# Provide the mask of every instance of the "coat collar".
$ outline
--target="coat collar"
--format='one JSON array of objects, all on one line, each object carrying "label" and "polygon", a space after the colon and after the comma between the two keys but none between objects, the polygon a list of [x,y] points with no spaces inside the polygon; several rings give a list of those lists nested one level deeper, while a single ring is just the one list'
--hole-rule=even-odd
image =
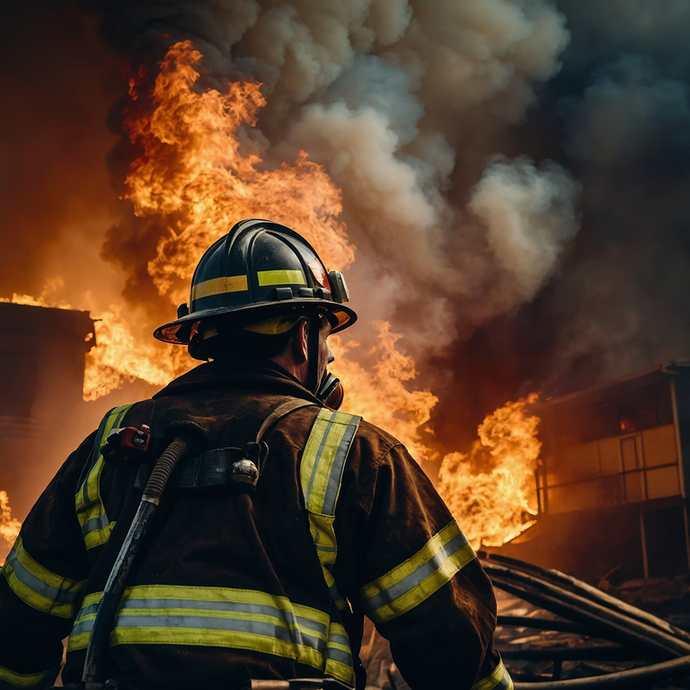
[{"label": "coat collar", "polygon": [[155,399],[166,396],[222,388],[234,388],[262,393],[278,394],[301,398],[320,404],[319,400],[311,393],[293,376],[279,365],[269,360],[248,359],[229,363],[215,361],[202,364],[174,380],[152,397]]}]

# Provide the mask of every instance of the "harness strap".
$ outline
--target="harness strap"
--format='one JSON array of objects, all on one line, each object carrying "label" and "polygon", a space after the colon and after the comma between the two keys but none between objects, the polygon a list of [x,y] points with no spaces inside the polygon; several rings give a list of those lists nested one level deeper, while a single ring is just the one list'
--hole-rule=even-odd
[{"label": "harness strap", "polygon": [[100,481],[105,461],[100,451],[107,441],[107,437],[113,429],[118,428],[127,411],[131,408],[133,404],[127,404],[113,408],[103,417],[97,432],[89,464],[85,466],[75,498],[76,515],[80,524],[85,544],[87,550],[103,545],[107,542],[116,522],[110,522],[107,516],[100,489]]},{"label": "harness strap", "polygon": [[257,434],[256,440],[257,444],[261,441],[265,433],[278,421],[288,414],[302,408],[315,405],[315,403],[305,400],[293,398],[281,404],[272,412],[268,415],[262,424]]},{"label": "harness strap", "polygon": [[[336,507],[339,496],[346,459],[362,417],[323,409],[318,413],[306,444],[300,467],[300,479],[310,526],[310,530],[325,579],[336,607],[342,611],[347,610],[347,603],[338,591],[332,572],[337,556],[337,543],[334,525]],[[328,659],[325,672],[336,677],[342,677],[342,671],[337,668],[337,661]]]}]

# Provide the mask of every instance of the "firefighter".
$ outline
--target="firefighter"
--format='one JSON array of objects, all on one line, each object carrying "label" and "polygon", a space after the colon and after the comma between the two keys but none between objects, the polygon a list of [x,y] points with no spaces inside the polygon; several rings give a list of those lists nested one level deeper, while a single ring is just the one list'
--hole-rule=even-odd
[{"label": "firefighter", "polygon": [[[271,221],[249,220],[238,223],[206,252],[193,275],[190,304],[180,306],[177,319],[155,330],[156,339],[188,346],[190,355],[205,362],[177,379],[147,401],[115,408],[65,462],[28,516],[0,576],[0,688],[50,688],[60,668],[64,638],[68,638],[63,683],[95,690],[179,690],[199,687],[240,690],[252,679],[333,678],[347,686],[363,688],[366,680],[358,656],[364,615],[390,643],[393,657],[412,690],[451,688],[483,690],[513,688],[493,643],[496,612],[492,588],[461,530],[421,469],[398,440],[357,416],[338,412],[339,383],[328,374],[328,335],[344,330],[356,321],[342,273],[328,272],[311,246],[295,231]],[[195,447],[172,473],[130,569],[101,650],[89,643],[109,587],[124,571],[119,553],[133,532],[146,479],[160,451],[181,434]],[[83,677],[87,650],[101,665],[97,677]]]}]

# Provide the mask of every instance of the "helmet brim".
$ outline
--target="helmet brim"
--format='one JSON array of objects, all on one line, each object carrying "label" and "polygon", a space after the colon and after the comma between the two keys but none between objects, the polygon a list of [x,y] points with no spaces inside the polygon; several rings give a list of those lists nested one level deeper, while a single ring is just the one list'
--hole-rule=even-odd
[{"label": "helmet brim", "polygon": [[194,324],[210,318],[223,316],[237,321],[239,327],[254,321],[252,317],[256,316],[256,321],[261,320],[263,313],[268,312],[314,309],[323,309],[331,315],[336,317],[337,321],[331,332],[336,333],[344,330],[354,324],[357,319],[357,315],[355,311],[346,305],[331,301],[309,298],[285,300],[284,305],[278,305],[274,302],[267,302],[263,304],[254,304],[239,308],[220,308],[204,310],[185,316],[163,325],[156,329],[153,334],[156,339],[167,343],[188,345],[192,335],[192,328]]}]

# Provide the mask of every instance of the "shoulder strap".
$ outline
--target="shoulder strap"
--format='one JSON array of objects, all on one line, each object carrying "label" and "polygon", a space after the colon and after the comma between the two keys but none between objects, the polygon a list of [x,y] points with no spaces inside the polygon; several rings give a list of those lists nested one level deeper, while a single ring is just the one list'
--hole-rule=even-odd
[{"label": "shoulder strap", "polygon": [[133,404],[129,404],[112,408],[103,418],[98,429],[90,459],[80,479],[75,499],[76,514],[81,527],[82,533],[87,550],[105,544],[108,540],[113,527],[115,523],[108,520],[100,491],[100,481],[103,468],[105,463],[100,451],[105,444],[111,431],[119,426],[127,411],[131,408]]},{"label": "shoulder strap", "polygon": [[346,603],[338,592],[331,572],[337,558],[337,542],[333,525],[345,462],[362,417],[322,409],[317,416],[304,449],[300,470],[300,478],[306,509],[308,513],[311,533],[322,568],[324,577],[338,608],[342,610],[346,608]]}]

